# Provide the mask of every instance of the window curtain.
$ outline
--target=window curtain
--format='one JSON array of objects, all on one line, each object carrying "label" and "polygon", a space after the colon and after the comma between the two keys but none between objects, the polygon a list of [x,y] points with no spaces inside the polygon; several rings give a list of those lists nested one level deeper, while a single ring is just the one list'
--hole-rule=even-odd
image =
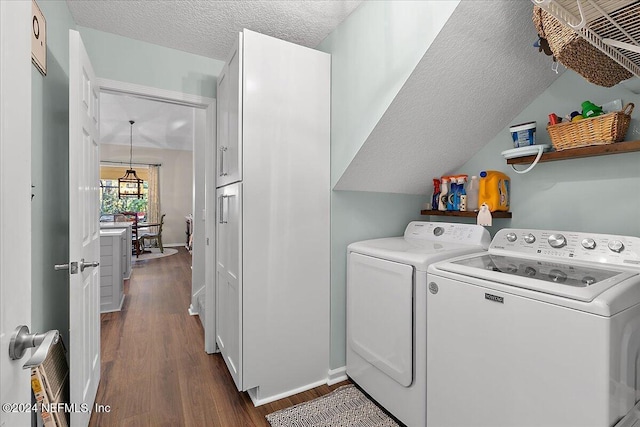
[{"label": "window curtain", "polygon": [[148,179],[148,195],[147,218],[148,222],[155,223],[159,222],[160,218],[160,195],[159,170],[160,166],[150,165],[148,170],[149,174]]}]

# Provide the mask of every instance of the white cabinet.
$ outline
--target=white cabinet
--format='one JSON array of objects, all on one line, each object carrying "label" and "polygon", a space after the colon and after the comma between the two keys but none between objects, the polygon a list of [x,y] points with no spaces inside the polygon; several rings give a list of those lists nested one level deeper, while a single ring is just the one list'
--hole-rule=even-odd
[{"label": "white cabinet", "polygon": [[240,181],[242,177],[242,146],[240,142],[242,135],[242,88],[241,84],[242,78],[242,46],[243,34],[239,33],[239,37],[227,59],[224,67],[218,78],[217,97],[217,118],[218,122],[217,149],[218,158],[217,167],[217,187]]},{"label": "white cabinet", "polygon": [[106,312],[119,311],[124,301],[124,293],[123,288],[125,265],[123,254],[128,254],[129,243],[128,243],[126,229],[120,228],[114,228],[100,231],[100,309],[102,313]]},{"label": "white cabinet", "polygon": [[241,259],[241,222],[242,183],[236,183],[217,190],[218,212],[217,243],[216,278],[216,298],[218,308],[216,312],[216,340],[229,370],[239,390],[242,386],[242,342],[241,338],[242,324]]},{"label": "white cabinet", "polygon": [[[127,244],[129,248],[131,247],[132,237],[132,222],[100,222],[100,227],[101,231],[104,230],[120,229],[125,231],[125,237]],[[130,279],[132,266],[132,259],[130,250],[126,250],[122,252],[123,264],[123,279]]]},{"label": "white cabinet", "polygon": [[247,390],[255,404],[261,404],[326,383],[329,368],[330,212],[330,55],[249,31],[244,30],[219,79],[218,92],[218,162],[216,284],[217,343],[239,390]]}]

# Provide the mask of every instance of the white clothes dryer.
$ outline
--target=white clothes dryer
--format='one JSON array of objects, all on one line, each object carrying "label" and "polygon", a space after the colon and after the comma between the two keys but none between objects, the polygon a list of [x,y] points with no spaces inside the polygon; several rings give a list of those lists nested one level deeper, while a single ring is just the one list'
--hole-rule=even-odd
[{"label": "white clothes dryer", "polygon": [[496,234],[487,253],[460,257],[431,265],[428,270],[427,319],[427,425],[440,427],[611,427],[631,410],[640,397],[640,239],[636,237],[545,230],[503,229]]},{"label": "white clothes dryer", "polygon": [[409,223],[402,237],[376,239],[353,243],[348,246],[347,291],[347,375],[382,406],[404,424],[410,427],[424,427],[426,422],[426,316],[427,268],[430,263],[461,255],[486,251],[491,239],[487,229],[477,225],[421,222],[417,221]]}]

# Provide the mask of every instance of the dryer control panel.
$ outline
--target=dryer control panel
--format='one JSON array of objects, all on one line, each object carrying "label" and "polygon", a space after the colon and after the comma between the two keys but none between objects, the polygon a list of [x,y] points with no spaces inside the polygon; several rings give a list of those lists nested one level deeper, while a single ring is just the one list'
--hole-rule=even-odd
[{"label": "dryer control panel", "polygon": [[412,240],[410,239],[464,244],[469,245],[481,245],[487,248],[491,240],[489,232],[483,227],[478,225],[454,223],[414,221],[408,224],[404,234],[405,239]]},{"label": "dryer control panel", "polygon": [[492,253],[508,254],[557,259],[576,260],[613,265],[621,265],[640,269],[640,238],[628,236],[549,230],[517,229],[501,229],[492,240],[489,250]]}]

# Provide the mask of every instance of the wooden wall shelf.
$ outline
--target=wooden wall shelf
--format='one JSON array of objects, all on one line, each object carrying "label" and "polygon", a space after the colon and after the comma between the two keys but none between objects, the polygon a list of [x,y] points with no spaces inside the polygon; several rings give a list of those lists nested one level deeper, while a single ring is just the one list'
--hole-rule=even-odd
[{"label": "wooden wall shelf", "polygon": [[[544,153],[539,161],[540,163],[544,162],[596,156],[634,152],[640,151],[640,141],[628,141],[602,145],[583,147],[559,151]],[[536,156],[530,156],[508,159],[506,164],[529,164],[533,162]]]},{"label": "wooden wall shelf", "polygon": [[[440,216],[468,217],[477,217],[477,212],[448,211],[430,210],[421,210],[421,215]],[[507,212],[497,211],[491,213],[493,218],[512,218],[512,212]]]}]

